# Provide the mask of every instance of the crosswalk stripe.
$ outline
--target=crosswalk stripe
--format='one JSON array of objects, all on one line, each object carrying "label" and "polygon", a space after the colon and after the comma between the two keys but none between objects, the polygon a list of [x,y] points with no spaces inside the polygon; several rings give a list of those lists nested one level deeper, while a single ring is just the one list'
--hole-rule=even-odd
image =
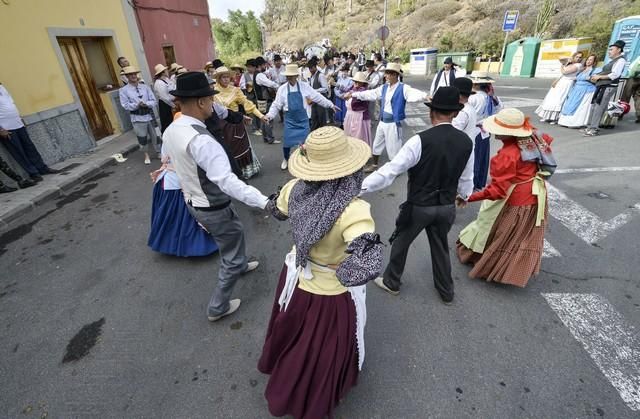
[{"label": "crosswalk stripe", "polygon": [[625,321],[622,315],[613,308],[604,297],[596,294],[544,293],[542,295],[568,329],[575,339],[579,341],[604,375],[618,392],[620,396],[630,409],[636,411],[640,410],[640,341],[633,326]]}]

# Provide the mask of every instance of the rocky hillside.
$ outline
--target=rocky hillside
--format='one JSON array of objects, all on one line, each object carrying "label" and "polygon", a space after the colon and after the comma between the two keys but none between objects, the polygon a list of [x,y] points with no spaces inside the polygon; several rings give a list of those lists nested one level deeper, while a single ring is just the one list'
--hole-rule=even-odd
[{"label": "rocky hillside", "polygon": [[[499,54],[504,37],[501,27],[505,9],[517,9],[521,12],[517,31],[510,36],[511,40],[526,36],[532,36],[536,30],[536,19],[545,0],[388,0],[387,13],[387,24],[391,34],[387,42],[387,48],[395,55],[407,56],[409,49],[419,47],[436,47],[443,51],[461,51],[474,50],[479,53],[494,55]],[[382,25],[384,0],[267,0],[265,13],[261,17],[267,31],[267,47],[279,46],[287,48],[299,48],[327,37],[339,49],[363,48],[367,50],[378,49],[381,44],[374,32]],[[548,28],[543,33],[543,38],[548,39],[576,36],[591,36],[596,38],[596,51],[604,54],[614,20],[623,17],[640,14],[640,0],[556,0]]]}]

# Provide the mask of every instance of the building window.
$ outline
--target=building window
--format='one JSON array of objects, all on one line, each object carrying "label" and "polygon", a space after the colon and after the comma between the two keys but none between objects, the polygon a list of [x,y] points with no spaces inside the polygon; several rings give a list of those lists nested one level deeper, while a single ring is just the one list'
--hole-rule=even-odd
[{"label": "building window", "polygon": [[168,68],[171,64],[176,62],[175,53],[173,45],[166,45],[162,47],[166,67],[167,66]]}]

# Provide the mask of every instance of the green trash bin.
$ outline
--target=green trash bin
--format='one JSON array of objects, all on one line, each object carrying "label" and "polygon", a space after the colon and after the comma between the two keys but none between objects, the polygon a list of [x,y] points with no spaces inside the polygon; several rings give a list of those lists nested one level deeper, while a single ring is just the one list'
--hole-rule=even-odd
[{"label": "green trash bin", "polygon": [[437,69],[440,70],[443,66],[444,59],[447,57],[451,57],[454,63],[460,66],[461,68],[466,70],[469,75],[473,70],[475,55],[473,52],[449,52],[447,53],[441,53],[437,54]]},{"label": "green trash bin", "polygon": [[525,37],[510,43],[506,49],[504,61],[500,72],[501,76],[524,77],[534,78],[541,41],[539,38],[531,37]]}]

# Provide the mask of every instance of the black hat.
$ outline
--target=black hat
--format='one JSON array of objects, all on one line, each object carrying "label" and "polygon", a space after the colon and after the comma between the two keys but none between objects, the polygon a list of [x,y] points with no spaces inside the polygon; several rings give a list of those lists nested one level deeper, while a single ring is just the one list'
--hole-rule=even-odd
[{"label": "black hat", "polygon": [[205,97],[214,95],[219,92],[210,87],[206,75],[202,72],[191,71],[193,72],[187,72],[177,77],[176,82],[176,89],[169,92],[172,95],[178,97]]},{"label": "black hat", "polygon": [[266,64],[266,62],[262,56],[259,56],[254,59],[254,62],[257,67],[258,66],[265,64]]},{"label": "black hat", "polygon": [[273,60],[274,62],[278,61],[282,61],[282,59],[280,55],[279,54],[275,54],[273,57]]},{"label": "black hat", "polygon": [[431,101],[431,102],[424,103],[430,108],[439,111],[460,111],[465,105],[460,104],[459,101],[460,92],[457,87],[449,86],[438,88]]},{"label": "black hat", "polygon": [[449,56],[445,58],[443,63],[446,64],[453,64],[453,61],[451,56]]},{"label": "black hat", "polygon": [[473,82],[471,79],[464,77],[460,77],[455,79],[452,85],[459,89],[460,95],[467,96],[467,97],[476,93],[472,90]]},{"label": "black hat", "polygon": [[624,48],[626,44],[623,40],[618,40],[613,43],[614,44],[609,45],[609,47],[613,46],[618,47],[621,51],[625,49]]},{"label": "black hat", "polygon": [[212,61],[212,65],[214,69],[216,69],[225,65],[224,64],[220,59],[215,59]]},{"label": "black hat", "polygon": [[374,65],[375,65],[373,60],[366,60],[365,63],[365,67],[374,67]]},{"label": "black hat", "polygon": [[256,66],[255,61],[254,59],[248,59],[247,61],[246,59],[245,65],[246,67],[250,66],[254,67]]},{"label": "black hat", "polygon": [[309,59],[306,65],[308,67],[313,67],[317,66],[318,62],[318,61],[317,57],[313,56],[310,60]]}]

